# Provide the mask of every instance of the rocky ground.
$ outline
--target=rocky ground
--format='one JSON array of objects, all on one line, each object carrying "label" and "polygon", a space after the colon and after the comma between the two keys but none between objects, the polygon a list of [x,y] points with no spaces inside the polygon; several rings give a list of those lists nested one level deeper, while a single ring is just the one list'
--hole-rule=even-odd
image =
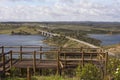
[{"label": "rocky ground", "polygon": [[114,44],[116,45],[105,46],[104,48],[108,50],[110,52],[114,53],[116,55],[120,55],[120,44]]}]

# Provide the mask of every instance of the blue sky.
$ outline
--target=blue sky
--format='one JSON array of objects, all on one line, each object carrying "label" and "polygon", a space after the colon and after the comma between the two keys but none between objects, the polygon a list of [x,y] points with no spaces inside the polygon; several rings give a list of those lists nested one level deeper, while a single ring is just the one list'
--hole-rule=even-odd
[{"label": "blue sky", "polygon": [[0,0],[0,21],[119,21],[120,23],[120,14],[120,0]]}]

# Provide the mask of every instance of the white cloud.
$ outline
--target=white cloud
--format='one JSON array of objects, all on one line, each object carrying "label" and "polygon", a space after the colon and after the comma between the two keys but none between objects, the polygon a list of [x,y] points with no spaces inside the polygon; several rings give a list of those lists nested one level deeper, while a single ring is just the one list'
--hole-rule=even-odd
[{"label": "white cloud", "polygon": [[[34,1],[33,2],[33,5],[27,5],[20,3],[22,4],[16,5],[15,3],[11,3],[12,5],[5,5],[7,2],[7,4],[11,1],[13,2],[16,1],[20,1],[20,0],[0,0],[2,5],[0,5],[0,21],[5,21],[5,20],[9,21],[10,20],[15,21],[13,20],[22,21],[50,21],[61,20],[66,21],[64,20],[69,20],[74,21],[72,20],[79,21],[79,20],[82,21],[86,20],[89,21],[93,20],[102,21],[100,20],[105,21],[103,20],[110,21],[120,21],[120,15],[119,17],[120,12],[119,7],[118,7],[120,3],[115,1],[114,0],[114,4],[109,5],[93,2],[89,0],[58,0],[21,0],[22,3],[22,1],[27,1],[29,3],[30,1]],[[36,5],[34,2],[35,1],[37,1],[42,3],[44,5]],[[51,1],[55,2],[50,4],[44,2],[52,2]],[[118,1],[120,0],[116,0]],[[41,1],[45,1],[43,2]],[[2,4],[3,3],[5,4]]]}]

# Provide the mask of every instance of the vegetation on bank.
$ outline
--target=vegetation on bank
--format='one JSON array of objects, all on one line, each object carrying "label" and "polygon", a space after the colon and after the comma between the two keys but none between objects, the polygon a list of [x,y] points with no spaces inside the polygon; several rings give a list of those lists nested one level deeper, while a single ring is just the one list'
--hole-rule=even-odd
[{"label": "vegetation on bank", "polygon": [[89,47],[85,45],[75,41],[70,40],[66,38],[64,37],[66,36],[56,36],[48,38],[47,38],[43,41],[49,45],[52,45],[60,47],[69,47],[69,48],[71,47],[74,48],[72,47],[76,48],[85,47]]},{"label": "vegetation on bank", "polygon": [[53,29],[50,31],[49,29],[50,32],[59,34],[65,36],[69,36],[76,39],[87,42],[91,44],[93,44],[99,46],[100,46],[101,42],[102,41],[92,38],[91,38],[88,36],[86,35],[88,34],[93,31],[86,31],[80,30],[76,30],[62,29]]},{"label": "vegetation on bank", "polygon": [[13,25],[9,26],[11,25],[1,26],[0,24],[0,34],[10,34],[23,35],[27,35],[34,34],[38,34],[38,32],[36,30],[37,27],[33,27],[24,25],[19,25],[17,26]]},{"label": "vegetation on bank", "polygon": [[63,46],[68,40],[68,39],[64,37],[66,36],[59,36],[61,37],[57,36],[53,36],[53,37],[46,38],[46,40],[44,40],[44,42],[49,44],[50,45]]}]

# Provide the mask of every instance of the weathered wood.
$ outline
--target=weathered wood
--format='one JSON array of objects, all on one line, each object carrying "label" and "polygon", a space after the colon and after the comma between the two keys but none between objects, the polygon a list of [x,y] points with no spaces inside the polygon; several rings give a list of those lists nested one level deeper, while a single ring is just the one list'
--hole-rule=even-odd
[{"label": "weathered wood", "polygon": [[20,61],[22,61],[22,46],[20,46]]},{"label": "weathered wood", "polygon": [[2,62],[3,66],[2,64],[3,72],[3,76],[5,76],[5,57],[4,50],[4,46],[2,46]]},{"label": "weathered wood", "polygon": [[27,67],[27,80],[31,80],[31,76],[30,69],[31,68]]},{"label": "weathered wood", "polygon": [[35,76],[36,70],[36,51],[34,51],[33,56],[33,70]]},{"label": "weathered wood", "polygon": [[80,49],[80,52],[82,52],[83,48],[82,46]]},{"label": "weathered wood", "polygon": [[107,68],[108,56],[108,51],[105,55],[105,64],[104,69],[105,67],[104,71],[105,70],[104,74],[107,75]]},{"label": "weathered wood", "polygon": [[64,68],[64,67],[61,61],[58,63],[60,63],[60,67],[63,68]]},{"label": "weathered wood", "polygon": [[12,58],[12,49],[10,52],[10,68],[12,68],[12,63],[13,65]]},{"label": "weathered wood", "polygon": [[82,52],[82,68],[84,65],[84,52]]},{"label": "weathered wood", "polygon": [[61,73],[60,72],[60,68],[59,63],[60,60],[59,59],[59,52],[58,50],[57,57],[57,74]]},{"label": "weathered wood", "polygon": [[[42,74],[42,69],[40,67],[39,72],[41,76]],[[42,53],[40,52],[40,58],[40,62],[42,59]],[[40,50],[41,52],[42,51],[42,47],[40,47]]]},{"label": "weathered wood", "polygon": [[90,54],[91,64],[92,62],[92,54]]},{"label": "weathered wood", "polygon": [[[83,67],[85,63],[92,62],[94,64],[100,65],[99,62],[105,62],[103,63],[104,67],[103,65],[104,73],[106,74],[107,69],[106,65],[107,67],[107,62],[108,54],[101,52],[94,52],[94,50],[92,50],[92,49],[86,52],[84,52],[84,49],[85,48],[76,48],[78,49],[74,48],[66,49],[59,47],[61,48],[58,48],[54,49],[52,47],[50,51],[49,50],[50,48],[45,50],[43,47],[38,46],[33,49],[39,49],[39,51],[34,51],[34,52],[30,50],[29,52],[29,48],[33,48],[33,46],[28,46],[30,47],[25,46],[21,46],[21,47],[17,47],[17,49],[19,48],[19,51],[10,51],[10,64],[9,62],[10,67],[15,66],[13,67],[20,68],[27,68],[29,65],[29,68],[33,68],[34,76],[36,72],[36,69],[39,69],[40,70],[40,74],[42,74],[42,69],[53,69],[57,70],[57,74],[60,74],[61,73],[61,69],[75,68],[80,64],[82,64]],[[58,54],[57,55],[56,59],[42,59],[42,55],[47,54],[52,54],[54,53]],[[20,54],[20,59],[18,63],[17,61],[14,65],[14,59],[12,62],[12,55],[15,53]],[[22,59],[22,54],[31,54],[33,55],[33,59]],[[6,62],[5,64],[5,56],[7,53],[5,55],[2,55],[2,60],[4,63],[2,66],[3,69],[3,66],[7,64]],[[22,49],[24,48],[28,48],[28,51],[23,51]],[[41,56],[40,57],[36,57],[37,54]],[[98,59],[97,56],[101,57],[101,59]],[[1,50],[3,50],[2,53],[4,54],[4,49]],[[85,49],[86,51],[88,48]]]},{"label": "weathered wood", "polygon": [[42,59],[42,55],[41,50],[42,52],[42,47],[40,47],[40,61]]},{"label": "weathered wood", "polygon": [[66,54],[64,54],[64,60],[65,58],[64,66],[68,65],[67,64],[66,58]]}]

